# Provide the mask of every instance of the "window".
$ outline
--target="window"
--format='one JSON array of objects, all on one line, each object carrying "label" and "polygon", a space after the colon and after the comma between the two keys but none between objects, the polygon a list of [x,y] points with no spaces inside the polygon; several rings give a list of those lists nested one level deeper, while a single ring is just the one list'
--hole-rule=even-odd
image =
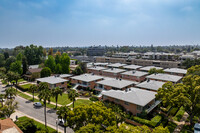
[{"label": "window", "polygon": [[64,82],[61,83],[64,84]]},{"label": "window", "polygon": [[138,111],[142,111],[142,106],[137,105],[137,109]]},{"label": "window", "polygon": [[108,97],[104,95],[103,98],[104,99],[106,99]]},{"label": "window", "polygon": [[129,103],[128,102],[124,102],[125,105],[129,105]]},{"label": "window", "polygon": [[117,99],[114,100],[117,102],[119,102],[119,100]]},{"label": "window", "polygon": [[101,84],[98,85],[99,88],[103,88],[103,85]]}]

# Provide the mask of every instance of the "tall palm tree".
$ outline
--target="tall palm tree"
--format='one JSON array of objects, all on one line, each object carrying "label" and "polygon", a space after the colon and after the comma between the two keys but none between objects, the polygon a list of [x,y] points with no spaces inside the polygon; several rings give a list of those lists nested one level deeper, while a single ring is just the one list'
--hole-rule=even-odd
[{"label": "tall palm tree", "polygon": [[66,121],[67,117],[69,113],[70,109],[68,106],[61,106],[56,113],[60,119],[61,118],[64,119],[64,133],[66,133],[66,126],[67,128],[66,124],[67,126]]},{"label": "tall palm tree", "polygon": [[56,102],[56,109],[57,107],[58,94],[59,95],[63,96],[62,95],[63,91],[61,91],[63,90],[58,87],[55,88],[51,90],[52,96],[53,97],[55,98]]},{"label": "tall palm tree", "polygon": [[40,83],[38,88],[42,89],[39,91],[39,95],[38,96],[40,100],[43,100],[44,108],[45,123],[45,128],[47,128],[46,112],[46,105],[47,101],[50,102],[51,95],[51,91],[50,91],[47,83]]},{"label": "tall palm tree", "polygon": [[38,88],[37,85],[32,84],[29,89],[30,93],[31,91],[33,96],[33,102],[34,100],[34,96],[35,90],[36,92]]},{"label": "tall palm tree", "polygon": [[75,90],[70,90],[68,94],[68,98],[73,102],[73,109],[74,107],[74,102],[76,101],[76,97],[80,96],[79,95],[78,92],[77,94]]},{"label": "tall palm tree", "polygon": [[6,98],[10,97],[12,100],[12,97],[16,96],[17,92],[16,89],[15,89],[11,87],[11,88],[6,89],[5,92],[6,90],[5,98]]}]

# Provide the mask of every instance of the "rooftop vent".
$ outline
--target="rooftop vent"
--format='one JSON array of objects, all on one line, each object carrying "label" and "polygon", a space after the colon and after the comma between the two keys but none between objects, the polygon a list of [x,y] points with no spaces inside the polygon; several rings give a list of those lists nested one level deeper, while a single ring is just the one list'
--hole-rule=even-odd
[{"label": "rooftop vent", "polygon": [[147,79],[147,82],[151,81],[149,80],[151,79]]},{"label": "rooftop vent", "polygon": [[132,71],[133,75],[136,71],[134,70]]},{"label": "rooftop vent", "polygon": [[120,78],[119,80],[121,81],[123,79]]}]

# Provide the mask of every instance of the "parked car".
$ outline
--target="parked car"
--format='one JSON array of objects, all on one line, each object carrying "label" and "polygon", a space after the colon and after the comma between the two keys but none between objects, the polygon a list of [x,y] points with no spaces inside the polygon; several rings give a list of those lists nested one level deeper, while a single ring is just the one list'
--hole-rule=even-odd
[{"label": "parked car", "polygon": [[13,96],[8,95],[7,98],[10,99],[15,99],[15,97]]},{"label": "parked car", "polygon": [[42,104],[39,102],[35,102],[33,105],[36,107],[42,107]]},{"label": "parked car", "polygon": [[200,123],[196,123],[194,126],[194,133],[200,133]]},{"label": "parked car", "polygon": [[58,125],[63,126],[64,126],[64,120],[62,119],[58,119]]}]

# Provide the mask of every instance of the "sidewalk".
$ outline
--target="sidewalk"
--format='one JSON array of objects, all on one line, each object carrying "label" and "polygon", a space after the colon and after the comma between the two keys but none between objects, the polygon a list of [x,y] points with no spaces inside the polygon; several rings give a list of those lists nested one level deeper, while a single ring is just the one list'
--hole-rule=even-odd
[{"label": "sidewalk", "polygon": [[[35,120],[36,121],[41,122],[39,123],[46,124],[44,122],[37,119],[28,115],[21,112],[17,110],[16,109],[15,113],[14,113],[9,117],[14,121],[16,121],[16,116],[17,114],[18,118],[24,116],[26,116],[30,118]],[[49,124],[46,125],[56,130],[56,127]],[[58,128],[58,132],[64,133],[63,132],[65,131],[63,131]]]}]

